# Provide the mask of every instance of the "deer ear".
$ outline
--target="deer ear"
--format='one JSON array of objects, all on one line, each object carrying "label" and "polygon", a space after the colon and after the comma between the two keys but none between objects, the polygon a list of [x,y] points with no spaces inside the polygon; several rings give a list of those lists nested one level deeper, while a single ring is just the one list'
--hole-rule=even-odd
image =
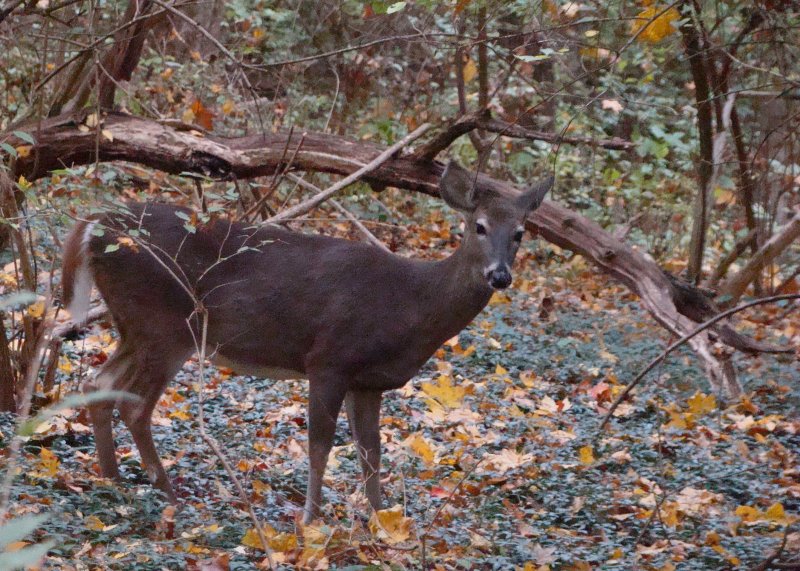
[{"label": "deer ear", "polygon": [[441,177],[439,185],[439,191],[441,196],[449,206],[457,210],[468,212],[474,211],[476,207],[475,196],[475,177],[473,173],[462,167],[455,161],[451,160],[446,167]]},{"label": "deer ear", "polygon": [[551,190],[554,184],[554,177],[551,176],[543,181],[531,185],[517,198],[517,204],[528,211],[536,210],[542,203],[546,194]]}]

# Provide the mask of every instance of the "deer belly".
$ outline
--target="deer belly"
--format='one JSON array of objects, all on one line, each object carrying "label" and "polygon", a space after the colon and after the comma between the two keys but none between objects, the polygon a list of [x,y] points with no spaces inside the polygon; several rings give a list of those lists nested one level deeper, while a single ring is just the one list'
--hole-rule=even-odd
[{"label": "deer belly", "polygon": [[216,354],[211,360],[214,365],[231,369],[241,375],[252,376],[276,380],[303,379],[307,378],[306,373],[280,367],[264,366],[232,360],[220,354]]}]

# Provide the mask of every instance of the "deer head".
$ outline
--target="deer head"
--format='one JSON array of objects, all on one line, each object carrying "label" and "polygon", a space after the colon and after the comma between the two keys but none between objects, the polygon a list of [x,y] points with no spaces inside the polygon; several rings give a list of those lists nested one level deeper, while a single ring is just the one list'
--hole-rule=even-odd
[{"label": "deer head", "polygon": [[472,266],[481,270],[479,278],[485,280],[493,289],[505,289],[512,281],[511,268],[524,233],[524,221],[528,214],[540,206],[546,194],[553,186],[553,177],[530,186],[515,198],[500,196],[497,192],[479,185],[476,175],[452,161],[447,166],[440,180],[440,194],[447,204],[462,213],[465,219],[464,247],[473,257]]}]

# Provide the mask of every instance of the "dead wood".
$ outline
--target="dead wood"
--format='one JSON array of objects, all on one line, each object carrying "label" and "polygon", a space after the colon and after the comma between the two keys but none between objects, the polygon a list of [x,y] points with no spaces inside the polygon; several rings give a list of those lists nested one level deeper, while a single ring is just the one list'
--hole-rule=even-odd
[{"label": "dead wood", "polygon": [[634,143],[620,138],[604,139],[595,139],[587,137],[575,137],[533,130],[514,123],[503,121],[492,117],[488,109],[482,109],[475,112],[463,115],[449,123],[440,133],[416,151],[415,156],[420,160],[432,160],[458,138],[477,129],[503,136],[535,141],[541,141],[553,144],[569,144],[599,147],[611,150],[631,151],[635,147]]},{"label": "dead wood", "polygon": [[[237,179],[271,175],[285,167],[286,134],[273,133],[235,138],[216,137],[195,131],[179,131],[165,124],[119,113],[109,113],[102,118],[103,137],[98,141],[94,130],[80,131],[86,115],[61,116],[43,121],[38,131],[33,124],[28,129],[37,139],[31,153],[17,161],[14,175],[34,180],[47,175],[51,170],[94,162],[96,147],[101,161],[123,160],[137,163],[174,174],[194,172],[218,179]],[[552,201],[547,201],[527,221],[526,226],[554,244],[581,254],[591,261],[602,271],[618,279],[640,297],[644,306],[660,324],[679,337],[693,331],[697,309],[686,303],[685,298],[649,256],[617,239],[594,222]],[[324,172],[348,176],[371,162],[386,149],[374,144],[321,133],[307,133],[302,147],[292,159],[294,170]],[[444,167],[440,163],[421,159],[414,153],[393,157],[365,175],[364,180],[377,187],[391,186],[438,197],[438,181]],[[703,362],[709,378],[716,389],[734,393],[740,389],[730,366],[714,354],[709,337],[705,332],[692,338],[690,344]],[[482,183],[500,193],[519,193],[513,185],[481,174]],[[14,144],[22,144],[11,133],[0,138]]]}]

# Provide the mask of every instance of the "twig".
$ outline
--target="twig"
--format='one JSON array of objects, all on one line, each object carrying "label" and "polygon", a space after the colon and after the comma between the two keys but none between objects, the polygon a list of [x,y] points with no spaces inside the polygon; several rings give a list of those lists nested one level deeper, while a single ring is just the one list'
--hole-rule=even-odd
[{"label": "twig", "polygon": [[53,338],[63,338],[76,332],[87,325],[104,318],[108,313],[108,309],[103,303],[89,311],[85,319],[80,322],[70,321],[61,324],[55,327],[53,331]]},{"label": "twig", "polygon": [[730,295],[734,302],[743,294],[749,284],[759,276],[762,269],[794,243],[800,235],[800,209],[798,209],[793,217],[755,253],[739,272],[728,278],[720,287],[722,293]]},{"label": "twig", "polygon": [[247,221],[256,211],[261,211],[263,221],[268,219],[264,214],[264,209],[266,206],[266,202],[274,193],[282,179],[291,168],[299,152],[302,148],[304,144],[307,132],[303,132],[299,142],[294,151],[290,159],[284,168],[280,170],[280,165],[285,157],[292,135],[294,126],[288,135],[286,144],[281,159],[276,166],[274,178],[270,186],[262,196],[258,196],[255,204],[244,213],[242,219]]},{"label": "twig", "polygon": [[[18,405],[17,428],[22,427],[29,417],[31,412],[32,398],[35,385],[48,347],[52,339],[53,324],[51,319],[46,317],[42,325],[42,331],[33,350],[25,377],[20,399]],[[14,479],[17,474],[17,466],[23,438],[16,431],[5,453],[6,459],[5,466],[6,470],[0,488],[0,521],[5,521],[9,513],[11,492]],[[47,316],[50,305],[50,299],[45,302],[44,315]],[[26,342],[32,342],[34,339],[26,339]]]},{"label": "twig", "polygon": [[635,386],[637,386],[645,376],[649,372],[677,348],[723,319],[750,307],[780,301],[787,300],[800,299],[800,294],[784,294],[759,299],[738,306],[723,312],[706,321],[671,345],[663,352],[649,363],[647,367],[640,372],[624,389],[611,405],[608,411],[600,424],[599,429],[603,429],[608,422],[619,405]]},{"label": "twig", "polygon": [[268,219],[266,223],[275,223],[288,220],[306,213],[318,206],[326,200],[365,175],[375,170],[385,162],[393,158],[395,154],[427,131],[430,127],[430,123],[426,123],[384,151],[369,163],[317,195]]},{"label": "twig", "polygon": [[16,0],[12,1],[1,9],[0,10],[0,23],[2,23],[10,14],[13,10],[15,10],[19,5],[23,4],[24,0]]},{"label": "twig", "polygon": [[752,228],[745,237],[735,243],[732,249],[721,259],[712,275],[708,280],[706,286],[715,290],[719,282],[725,275],[730,267],[746,250],[756,238],[756,230]]},{"label": "twig", "polygon": [[606,139],[594,139],[590,137],[580,137],[564,136],[558,133],[551,133],[533,130],[516,124],[496,119],[491,117],[488,110],[483,109],[473,113],[461,116],[450,124],[446,129],[417,150],[413,155],[420,160],[433,160],[439,152],[445,149],[457,138],[474,130],[478,129],[504,136],[535,141],[541,141],[553,144],[561,144],[584,145],[612,150],[631,151],[636,147],[633,142],[618,138]]},{"label": "twig", "polygon": [[[329,199],[329,202],[352,223],[363,234],[367,241],[387,252],[392,253],[390,249],[377,238],[363,223],[340,203],[334,199]],[[288,173],[287,178],[308,189],[319,193],[322,189],[298,176]]]},{"label": "twig", "polygon": [[[235,471],[228,461],[215,439],[207,433],[204,416],[205,362],[208,325],[208,311],[199,303],[196,313],[202,316],[202,328],[198,354],[199,370],[198,405],[199,403],[198,424],[200,435],[219,460],[238,492],[240,499],[245,506],[254,525],[266,557],[270,570],[275,568],[269,544],[266,536],[243,486]],[[190,317],[187,323],[191,329]]]},{"label": "twig", "polygon": [[793,525],[786,525],[781,543],[769,556],[750,570],[751,571],[767,571],[772,568],[779,569],[795,569],[800,568],[800,564],[791,567],[785,566],[775,561],[780,558],[784,551],[788,540],[788,535]]}]

